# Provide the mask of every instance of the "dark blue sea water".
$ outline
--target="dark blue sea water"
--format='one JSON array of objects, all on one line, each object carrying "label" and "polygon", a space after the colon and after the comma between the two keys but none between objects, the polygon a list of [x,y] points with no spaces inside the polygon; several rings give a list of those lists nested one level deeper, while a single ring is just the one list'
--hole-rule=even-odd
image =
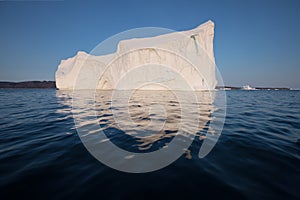
[{"label": "dark blue sea water", "polygon": [[[222,133],[215,147],[206,157],[200,159],[198,155],[200,140],[194,142],[190,149],[190,155],[184,155],[170,165],[160,170],[148,173],[134,174],[117,171],[102,164],[89,153],[82,143],[76,131],[72,114],[72,100],[69,92],[43,89],[0,90],[0,199],[140,199],[283,199],[300,199],[300,91],[227,91],[227,112],[226,119]],[[135,146],[131,141],[119,136],[119,131],[112,121],[109,114],[99,112],[98,118],[100,123],[114,142],[122,147],[137,150],[144,150],[154,148],[158,142],[163,141],[167,142],[168,138],[164,136],[156,139],[146,144],[144,140]],[[147,116],[134,109],[132,116],[141,122],[148,121]],[[107,111],[115,109],[111,107],[105,107],[105,101],[100,98],[98,108]],[[176,124],[177,109],[169,117],[171,124]],[[170,128],[164,131],[172,134],[174,126]],[[177,102],[169,101],[171,106]]]}]

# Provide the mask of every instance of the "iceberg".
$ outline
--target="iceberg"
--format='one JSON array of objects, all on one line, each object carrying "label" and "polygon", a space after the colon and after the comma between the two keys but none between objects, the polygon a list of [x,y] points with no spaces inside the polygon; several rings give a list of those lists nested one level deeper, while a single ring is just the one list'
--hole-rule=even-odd
[{"label": "iceberg", "polygon": [[[127,39],[119,41],[116,52],[111,54],[103,55],[93,55],[80,51],[73,57],[61,61],[56,72],[56,83],[57,89],[63,90],[84,89],[101,89],[105,90],[120,89],[134,89],[138,84],[153,83],[144,87],[145,89],[160,90],[170,87],[177,90],[183,90],[187,89],[196,90],[214,90],[217,83],[215,72],[216,67],[213,48],[214,30],[214,23],[210,20],[193,29],[185,31],[169,33],[152,37]],[[189,87],[182,87],[182,79],[186,82]],[[168,85],[162,88],[161,85]]]}]

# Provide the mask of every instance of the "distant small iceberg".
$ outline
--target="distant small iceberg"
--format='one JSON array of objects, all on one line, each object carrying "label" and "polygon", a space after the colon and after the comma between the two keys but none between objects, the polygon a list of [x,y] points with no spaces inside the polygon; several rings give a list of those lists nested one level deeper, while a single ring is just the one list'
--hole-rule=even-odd
[{"label": "distant small iceberg", "polygon": [[256,90],[256,88],[254,88],[249,85],[246,85],[241,88],[243,90]]}]

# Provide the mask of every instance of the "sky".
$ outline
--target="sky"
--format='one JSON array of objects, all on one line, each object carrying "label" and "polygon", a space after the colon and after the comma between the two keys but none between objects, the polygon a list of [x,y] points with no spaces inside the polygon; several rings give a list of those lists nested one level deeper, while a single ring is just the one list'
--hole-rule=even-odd
[{"label": "sky", "polygon": [[101,42],[111,36],[130,29],[144,27],[162,27],[180,31],[193,28],[210,19],[215,22],[215,31],[214,48],[216,63],[222,75],[225,85],[238,86],[249,84],[255,86],[300,88],[300,1],[286,0],[242,0],[209,0],[205,1],[199,0],[129,0],[117,1],[113,0],[101,1],[5,1],[0,1],[0,81],[55,80],[55,74],[57,67],[61,60],[75,55],[78,50],[89,52]]}]

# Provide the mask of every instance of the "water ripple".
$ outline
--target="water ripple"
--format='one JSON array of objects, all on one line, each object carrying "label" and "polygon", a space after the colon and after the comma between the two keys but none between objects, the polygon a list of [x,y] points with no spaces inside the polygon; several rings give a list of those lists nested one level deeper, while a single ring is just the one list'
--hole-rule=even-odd
[{"label": "water ripple", "polygon": [[[76,133],[72,112],[72,102],[71,93],[66,91],[44,90],[27,90],[0,90],[0,135],[0,185],[1,199],[35,198],[61,199],[70,198],[74,199],[91,198],[131,199],[144,198],[155,199],[159,193],[161,198],[189,198],[268,199],[300,199],[298,190],[300,169],[300,92],[294,91],[231,91],[227,93],[227,115],[222,135],[212,152],[202,160],[198,158],[199,149],[208,133],[213,132],[208,128],[209,122],[214,119],[209,115],[215,109],[208,103],[202,102],[202,120],[199,124],[199,131],[195,133],[196,138],[186,153],[170,166],[156,172],[136,175],[119,172],[109,168],[100,163],[87,152]],[[99,129],[107,135],[108,139],[98,142],[106,142],[110,141],[127,150],[134,152],[150,152],[168,145],[178,130],[178,123],[181,119],[179,102],[166,94],[148,94],[147,100],[143,99],[144,95],[131,99],[130,106],[131,120],[140,127],[146,127],[152,119],[166,121],[164,128],[157,133],[142,137],[135,137],[135,131],[134,126],[128,126],[125,132],[116,122],[112,112],[124,114],[124,107],[116,102],[111,106],[112,101],[108,99],[105,93],[99,93],[96,107],[98,114]],[[155,113],[149,113],[149,108],[159,101],[169,113],[165,117]],[[91,123],[86,115],[82,128]],[[144,130],[151,132],[151,126]],[[89,110],[83,110],[81,115]]]}]

